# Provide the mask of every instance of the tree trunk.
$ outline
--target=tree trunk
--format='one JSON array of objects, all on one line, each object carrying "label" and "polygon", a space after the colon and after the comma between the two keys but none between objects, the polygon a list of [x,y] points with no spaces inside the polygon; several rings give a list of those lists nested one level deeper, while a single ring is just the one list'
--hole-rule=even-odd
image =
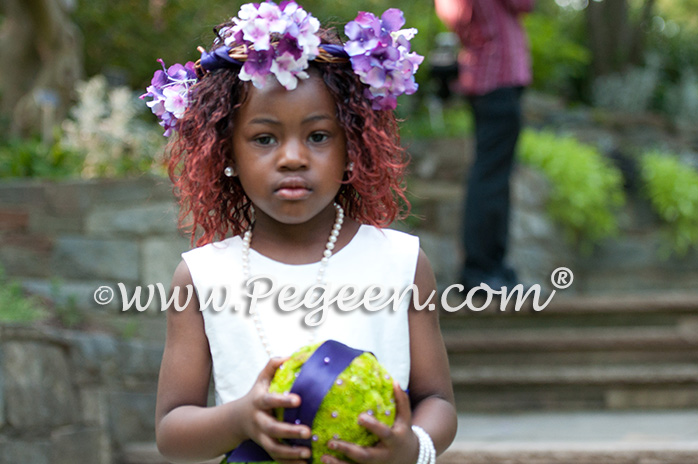
[{"label": "tree trunk", "polygon": [[646,33],[653,14],[654,8],[655,0],[645,0],[639,20],[635,26],[633,36],[632,48],[630,52],[630,59],[633,64],[639,65],[643,63],[644,57]]},{"label": "tree trunk", "polygon": [[4,70],[0,75],[0,90],[2,97],[0,108],[2,114],[11,118],[11,132],[15,135],[27,135],[52,129],[51,125],[60,122],[67,114],[76,81],[82,76],[82,50],[79,32],[71,21],[63,0],[0,0],[0,7],[6,17],[0,35],[0,67]]},{"label": "tree trunk", "polygon": [[590,48],[592,55],[592,68],[595,76],[599,76],[622,71],[630,64],[642,64],[644,52],[644,43],[645,33],[642,25],[647,22],[651,16],[654,0],[644,0],[641,17],[637,24],[633,25],[630,19],[627,0],[602,0],[600,1],[590,1],[586,11],[587,28]]}]

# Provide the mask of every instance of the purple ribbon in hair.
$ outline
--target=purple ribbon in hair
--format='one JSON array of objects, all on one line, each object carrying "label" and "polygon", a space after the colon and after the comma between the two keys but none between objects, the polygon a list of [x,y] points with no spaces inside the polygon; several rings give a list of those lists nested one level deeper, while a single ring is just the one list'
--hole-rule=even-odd
[{"label": "purple ribbon in hair", "polygon": [[319,47],[324,50],[331,55],[341,58],[349,58],[348,53],[344,49],[344,45],[328,44],[320,44]]},{"label": "purple ribbon in hair", "polygon": [[[222,68],[229,68],[233,66],[239,67],[244,65],[244,63],[229,56],[230,47],[226,46],[221,46],[209,52],[204,50],[201,54],[200,66],[209,73]],[[349,56],[342,45],[328,44],[321,44],[318,46],[333,56],[344,58],[349,58]]]},{"label": "purple ribbon in hair", "polygon": [[[301,368],[290,391],[302,397],[301,405],[297,408],[288,408],[284,410],[284,421],[289,423],[302,424],[312,427],[313,420],[322,402],[334,383],[337,376],[347,368],[352,361],[364,351],[351,348],[334,340],[328,340],[318,347]],[[226,462],[256,462],[273,460],[264,449],[251,440],[248,440],[226,455]],[[311,447],[313,442],[309,439],[291,439],[286,441],[294,445]]]},{"label": "purple ribbon in hair", "polygon": [[226,46],[221,46],[210,52],[202,51],[200,63],[203,69],[209,72],[212,72],[218,69],[231,67],[231,65],[242,66],[243,63],[230,57],[229,54],[230,48]]}]

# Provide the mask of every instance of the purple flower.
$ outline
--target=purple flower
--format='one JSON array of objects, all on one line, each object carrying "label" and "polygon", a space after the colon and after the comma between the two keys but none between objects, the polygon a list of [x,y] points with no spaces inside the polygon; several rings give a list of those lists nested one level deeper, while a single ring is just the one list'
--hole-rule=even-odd
[{"label": "purple flower", "polygon": [[403,12],[400,9],[392,8],[385,11],[381,17],[381,29],[389,32],[398,31],[405,23]]},{"label": "purple flower", "polygon": [[369,12],[359,12],[356,17],[354,21],[363,28],[368,29],[372,29],[374,34],[379,34],[381,27],[379,19],[376,16]]},{"label": "purple flower", "polygon": [[146,89],[150,92],[161,92],[161,88],[167,84],[168,80],[168,76],[165,71],[157,70],[154,75],[151,81],[151,85]]},{"label": "purple flower", "polygon": [[360,12],[356,19],[350,22],[345,25],[345,33],[350,40],[345,45],[345,50],[351,57],[361,55],[369,52],[379,45],[379,39],[377,34],[380,30],[380,22],[372,13]]},{"label": "purple flower", "polygon": [[[320,27],[320,22],[293,1],[284,1],[280,6],[270,1],[261,3],[246,4],[241,7],[237,17],[231,19],[234,24],[224,42],[230,49],[244,44],[247,54],[247,58],[239,75],[240,79],[253,82],[256,87],[263,87],[269,74],[275,75],[281,84],[289,90],[296,87],[298,78],[307,78],[308,74],[304,71],[308,66],[308,62],[319,54],[320,39],[317,34]],[[283,37],[278,43],[273,43],[273,36]]]},{"label": "purple flower", "polygon": [[396,61],[400,59],[400,51],[396,48],[392,46],[379,46],[374,49],[370,54],[372,66],[380,66],[390,68],[394,68],[396,65]]},{"label": "purple flower", "polygon": [[178,120],[181,119],[189,103],[189,89],[197,81],[194,63],[190,61],[184,65],[176,64],[167,69],[163,60],[158,60],[163,69],[155,72],[150,84],[147,88],[145,93],[139,98],[144,99],[148,97],[153,99],[145,103],[160,120],[160,125],[166,129],[164,135],[169,136],[176,128]]},{"label": "purple flower", "polygon": [[276,54],[280,57],[288,53],[296,60],[300,59],[303,54],[303,50],[298,46],[298,42],[291,36],[287,35],[280,40],[276,48]]},{"label": "purple flower", "polygon": [[417,86],[414,76],[424,57],[410,51],[410,41],[416,33],[416,29],[400,29],[405,23],[403,12],[397,9],[389,9],[383,13],[380,20],[370,13],[361,12],[354,21],[347,24],[345,32],[349,38],[344,47],[350,58],[353,68],[363,83],[367,85],[365,95],[373,101],[372,105],[374,109],[395,109],[398,95],[415,93]]},{"label": "purple flower", "polygon": [[248,53],[247,59],[239,74],[239,78],[244,81],[252,81],[255,87],[262,88],[271,70],[272,61],[274,60],[275,53],[273,49],[267,50],[250,50]]},{"label": "purple flower", "polygon": [[372,88],[377,89],[376,92],[380,92],[379,88],[380,89],[384,87],[386,80],[387,74],[385,70],[379,67],[373,67],[368,71],[362,79],[362,83],[363,82],[368,85]]}]

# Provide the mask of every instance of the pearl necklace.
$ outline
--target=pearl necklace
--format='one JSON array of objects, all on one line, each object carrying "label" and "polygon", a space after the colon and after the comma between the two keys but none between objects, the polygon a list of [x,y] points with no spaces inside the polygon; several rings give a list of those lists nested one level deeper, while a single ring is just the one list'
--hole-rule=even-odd
[{"label": "pearl necklace", "polygon": [[[344,210],[339,204],[335,203],[336,215],[335,221],[324,250],[316,280],[316,285],[321,285],[325,283],[325,272],[343,224],[344,220]],[[250,228],[244,233],[242,241],[242,266],[244,281],[247,282],[250,278],[249,256],[252,237],[252,229]],[[269,358],[273,357],[266,334],[256,309],[253,313],[253,321],[260,340]],[[314,342],[315,331],[311,329],[310,342]]]}]

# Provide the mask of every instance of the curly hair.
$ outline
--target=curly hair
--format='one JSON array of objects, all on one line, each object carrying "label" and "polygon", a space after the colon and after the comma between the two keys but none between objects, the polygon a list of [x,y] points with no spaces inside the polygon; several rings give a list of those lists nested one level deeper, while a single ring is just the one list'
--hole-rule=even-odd
[{"label": "curly hair", "polygon": [[[238,79],[239,68],[232,67],[217,70],[204,76],[192,89],[190,104],[179,123],[177,135],[169,149],[168,171],[180,204],[179,226],[191,235],[191,243],[200,246],[226,237],[243,233],[252,222],[251,204],[237,177],[225,177],[224,170],[233,156],[232,141],[236,111],[243,105],[249,93],[251,84]],[[346,135],[347,160],[354,163],[354,168],[344,180],[336,199],[343,207],[347,215],[360,223],[384,227],[408,214],[410,205],[405,195],[404,175],[407,164],[407,155],[400,143],[397,121],[392,111],[377,111],[372,109],[370,100],[363,95],[366,87],[352,70],[350,63],[310,63],[317,70],[335,102],[337,118]],[[322,43],[341,44],[340,40],[335,33],[326,30],[320,35]]]}]

